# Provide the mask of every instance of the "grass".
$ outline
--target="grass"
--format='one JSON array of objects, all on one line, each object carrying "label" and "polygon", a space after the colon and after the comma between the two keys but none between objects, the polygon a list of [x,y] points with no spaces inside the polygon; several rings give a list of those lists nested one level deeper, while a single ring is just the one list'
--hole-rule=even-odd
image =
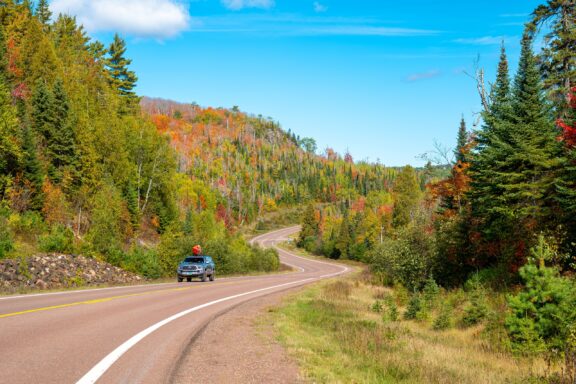
[{"label": "grass", "polygon": [[[390,321],[387,315],[388,307],[384,304],[382,312],[374,311],[374,302],[381,299],[385,301],[395,297],[394,291],[362,282],[357,277],[346,281],[342,280],[321,283],[289,298],[281,307],[269,312],[281,342],[299,363],[304,375],[310,382],[321,383],[515,383],[539,382],[534,378],[543,376],[546,365],[542,360],[515,358],[507,353],[488,348],[486,341],[482,336],[484,327],[456,328],[441,331],[433,330],[433,315],[429,320],[413,321]],[[398,304],[398,311],[402,314],[405,310],[405,306]]]}]

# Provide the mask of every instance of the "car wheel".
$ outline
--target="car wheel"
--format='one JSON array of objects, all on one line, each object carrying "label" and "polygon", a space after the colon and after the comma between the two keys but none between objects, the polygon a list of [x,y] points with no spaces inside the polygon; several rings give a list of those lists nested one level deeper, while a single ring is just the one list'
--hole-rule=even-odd
[{"label": "car wheel", "polygon": [[182,282],[183,280],[183,279],[179,277],[177,280],[179,281],[177,282]]},{"label": "car wheel", "polygon": [[206,273],[204,273],[201,278],[202,283],[203,282],[206,282],[206,277],[207,279]]},{"label": "car wheel", "polygon": [[215,279],[215,274],[213,271],[212,273],[209,277],[210,282],[211,281],[214,281]]},{"label": "car wheel", "polygon": [[187,282],[191,282],[192,280],[191,276],[190,278],[189,276],[187,279]]}]

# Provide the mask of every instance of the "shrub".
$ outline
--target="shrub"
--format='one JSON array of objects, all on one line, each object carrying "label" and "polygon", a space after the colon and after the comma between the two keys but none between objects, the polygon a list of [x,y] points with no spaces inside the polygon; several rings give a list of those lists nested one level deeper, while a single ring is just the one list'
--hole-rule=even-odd
[{"label": "shrub", "polygon": [[465,288],[469,293],[469,303],[465,306],[461,324],[465,327],[473,326],[478,324],[484,320],[488,314],[488,306],[486,302],[486,292],[483,286],[480,282],[478,274],[474,274],[465,284]]},{"label": "shrub", "polygon": [[407,310],[404,314],[404,319],[409,320],[417,319],[417,317],[419,313],[422,309],[422,305],[420,295],[421,294],[415,293],[411,298],[408,304]]},{"label": "shrub", "polygon": [[433,326],[433,330],[446,330],[452,326],[452,308],[446,304],[442,306],[438,315],[434,321]]},{"label": "shrub", "polygon": [[407,288],[412,291],[421,289],[436,263],[436,250],[434,237],[428,235],[422,226],[416,225],[412,225],[398,231],[396,239],[387,239],[370,254],[369,259],[371,261],[373,269],[376,273],[383,273],[392,279],[401,283]]},{"label": "shrub", "polygon": [[557,269],[530,264],[520,268],[520,275],[525,283],[525,288],[517,295],[508,297],[508,302],[511,312],[504,322],[512,343],[513,350],[519,352],[539,352],[543,350],[556,351],[565,351],[570,326],[576,322],[576,289],[573,282],[560,276]]},{"label": "shrub", "polygon": [[41,251],[48,252],[72,253],[74,246],[74,235],[70,229],[61,225],[57,225],[52,227],[49,233],[40,237],[39,242],[39,247]]},{"label": "shrub", "polygon": [[383,310],[383,305],[381,301],[380,300],[376,300],[373,304],[371,308],[372,311],[376,313],[381,313]]},{"label": "shrub", "polygon": [[6,219],[1,217],[0,218],[0,259],[6,257],[7,254],[14,249],[14,244],[11,232],[6,224]]},{"label": "shrub", "polygon": [[387,305],[387,310],[388,308],[387,314],[387,318],[389,321],[396,322],[398,319],[399,314],[398,312],[398,308],[394,300],[388,300]]},{"label": "shrub", "polygon": [[435,307],[437,298],[440,293],[440,289],[433,277],[429,277],[424,287],[423,292],[423,296],[424,302],[427,308],[431,309]]},{"label": "shrub", "polygon": [[156,279],[161,277],[163,273],[157,253],[153,250],[145,249],[141,247],[132,247],[129,252],[125,254],[121,264],[123,269],[130,271],[151,279]]}]

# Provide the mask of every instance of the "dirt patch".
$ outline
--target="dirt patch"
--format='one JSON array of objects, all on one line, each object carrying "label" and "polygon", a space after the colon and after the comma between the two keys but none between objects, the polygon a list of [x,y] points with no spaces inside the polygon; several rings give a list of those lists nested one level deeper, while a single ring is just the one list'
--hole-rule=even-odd
[{"label": "dirt patch", "polygon": [[286,291],[247,302],[237,307],[213,321],[207,326],[199,337],[193,342],[174,373],[171,381],[176,384],[193,383],[256,383],[260,384],[287,383],[305,383],[300,377],[298,365],[287,354],[283,347],[275,340],[274,331],[271,323],[263,319],[262,315],[269,309],[280,305],[282,298],[286,296]]}]

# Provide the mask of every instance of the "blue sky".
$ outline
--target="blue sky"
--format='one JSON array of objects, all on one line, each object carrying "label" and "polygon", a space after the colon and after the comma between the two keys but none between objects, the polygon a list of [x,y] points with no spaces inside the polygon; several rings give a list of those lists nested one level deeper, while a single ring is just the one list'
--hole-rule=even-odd
[{"label": "blue sky", "polygon": [[503,0],[466,1],[414,0],[398,1],[376,0],[197,0],[187,1],[165,0],[52,0],[53,11],[75,14],[95,38],[108,43],[114,31],[119,31],[128,41],[128,56],[133,59],[132,67],[139,76],[138,94],[218,107],[238,106],[247,112],[272,118],[301,136],[315,137],[320,150],[330,146],[342,154],[349,150],[355,160],[381,161],[384,165],[423,164],[418,155],[434,149],[434,141],[446,147],[453,147],[460,118],[463,114],[470,128],[476,121],[480,106],[474,81],[464,72],[473,73],[475,64],[486,69],[486,79],[492,81],[498,58],[500,41],[505,40],[513,70],[516,66],[523,24],[541,0]]}]

